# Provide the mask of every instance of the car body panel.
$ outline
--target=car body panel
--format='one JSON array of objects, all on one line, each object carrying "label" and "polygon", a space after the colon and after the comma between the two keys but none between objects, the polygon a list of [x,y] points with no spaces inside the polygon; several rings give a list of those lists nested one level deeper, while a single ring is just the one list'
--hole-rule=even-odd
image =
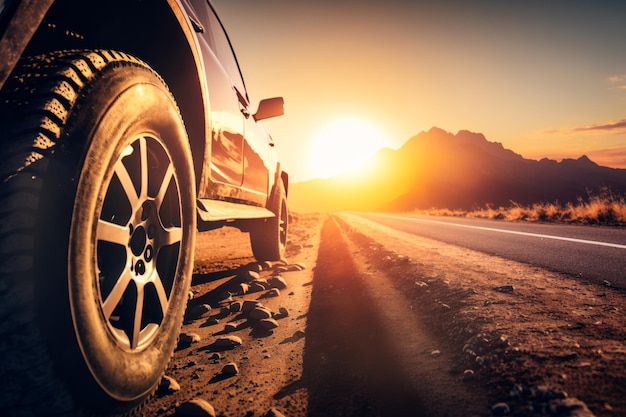
[{"label": "car body panel", "polygon": [[138,0],[116,0],[106,3],[87,4],[78,0],[16,0],[4,3],[3,23],[0,27],[0,87],[11,71],[20,55],[48,53],[56,49],[91,48],[107,48],[125,51],[145,61],[164,78],[176,99],[187,128],[196,172],[197,194],[199,199],[213,199],[260,207],[266,207],[276,180],[289,178],[279,172],[280,167],[270,136],[252,114],[251,103],[230,41],[210,2],[206,0],[171,0],[147,4]]}]

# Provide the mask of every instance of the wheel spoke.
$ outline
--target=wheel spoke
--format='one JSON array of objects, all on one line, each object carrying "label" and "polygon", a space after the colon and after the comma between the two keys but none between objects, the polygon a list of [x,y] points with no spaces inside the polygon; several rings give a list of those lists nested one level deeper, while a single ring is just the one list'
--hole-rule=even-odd
[{"label": "wheel spoke", "polygon": [[139,197],[141,201],[145,201],[148,191],[148,170],[149,168],[147,152],[147,142],[145,137],[143,137],[138,140],[139,145],[140,157],[140,167],[141,183],[139,193]]},{"label": "wheel spoke", "polygon": [[160,247],[169,246],[181,242],[183,235],[183,229],[180,227],[173,227],[169,228],[166,228],[162,234],[160,242]]},{"label": "wheel spoke", "polygon": [[132,208],[136,208],[139,203],[139,196],[135,189],[132,179],[130,174],[124,165],[120,160],[115,166],[114,170],[123,188],[125,194]]},{"label": "wheel spoke", "polygon": [[160,210],[162,204],[164,200],[167,190],[172,179],[174,175],[174,166],[170,163],[165,173],[159,190],[155,198],[155,202],[158,210]]},{"label": "wheel spoke", "polygon": [[134,315],[132,331],[131,341],[131,349],[135,349],[137,347],[140,340],[140,335],[142,328],[143,310],[145,295],[145,289],[143,285],[137,285],[137,296]]},{"label": "wheel spoke", "polygon": [[96,234],[96,239],[99,241],[104,241],[113,243],[125,246],[128,244],[128,240],[129,236],[127,227],[119,225],[100,219],[99,218],[98,222]]},{"label": "wheel spoke", "polygon": [[126,268],[113,287],[106,299],[107,300],[103,300],[102,306],[104,314],[107,320],[109,320],[113,312],[121,300],[132,279],[131,272]]},{"label": "wheel spoke", "polygon": [[155,279],[153,283],[155,287],[159,301],[161,311],[164,317],[166,315],[166,311],[168,307],[168,297],[166,293],[165,289],[161,280],[160,277],[156,279]]}]

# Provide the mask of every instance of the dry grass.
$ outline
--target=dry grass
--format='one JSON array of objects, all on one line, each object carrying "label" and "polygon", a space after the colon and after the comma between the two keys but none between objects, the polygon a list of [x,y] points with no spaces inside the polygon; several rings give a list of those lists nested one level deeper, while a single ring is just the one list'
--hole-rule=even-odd
[{"label": "dry grass", "polygon": [[549,203],[536,203],[530,206],[524,206],[512,201],[510,206],[495,208],[488,204],[485,208],[472,211],[441,209],[433,209],[421,212],[433,215],[456,216],[474,218],[497,219],[512,221],[550,222],[616,226],[626,227],[626,200],[624,196],[613,193],[609,188],[602,188],[598,194],[589,193],[586,199],[581,198],[575,203],[560,204],[559,202]]}]

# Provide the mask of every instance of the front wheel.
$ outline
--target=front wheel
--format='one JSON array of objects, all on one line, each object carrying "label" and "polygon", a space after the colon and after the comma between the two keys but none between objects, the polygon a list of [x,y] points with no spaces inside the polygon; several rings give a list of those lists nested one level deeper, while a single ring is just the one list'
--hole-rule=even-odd
[{"label": "front wheel", "polygon": [[0,408],[16,415],[126,415],[138,407],[153,393],[173,353],[182,321],[191,279],[196,224],[195,207],[195,183],[186,131],[177,107],[163,80],[143,62],[122,53],[101,50],[60,52],[26,60],[8,85],[9,96],[3,97],[0,124],[4,146],[0,153],[0,194],[2,198],[0,278],[0,340]]},{"label": "front wheel", "polygon": [[272,261],[282,259],[285,255],[285,251],[288,227],[288,214],[286,193],[283,183],[279,182],[275,186],[268,208],[276,215],[272,218],[256,220],[250,229],[250,241],[254,257],[259,261]]}]

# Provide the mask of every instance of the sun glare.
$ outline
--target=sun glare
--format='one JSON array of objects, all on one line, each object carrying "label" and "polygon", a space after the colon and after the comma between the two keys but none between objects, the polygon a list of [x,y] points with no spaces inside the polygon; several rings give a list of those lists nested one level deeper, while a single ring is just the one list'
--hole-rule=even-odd
[{"label": "sun glare", "polygon": [[387,146],[388,142],[386,137],[377,127],[365,120],[355,117],[339,119],[323,127],[314,137],[309,152],[310,169],[314,176],[320,178],[327,178],[353,171],[366,161],[381,148]]}]

